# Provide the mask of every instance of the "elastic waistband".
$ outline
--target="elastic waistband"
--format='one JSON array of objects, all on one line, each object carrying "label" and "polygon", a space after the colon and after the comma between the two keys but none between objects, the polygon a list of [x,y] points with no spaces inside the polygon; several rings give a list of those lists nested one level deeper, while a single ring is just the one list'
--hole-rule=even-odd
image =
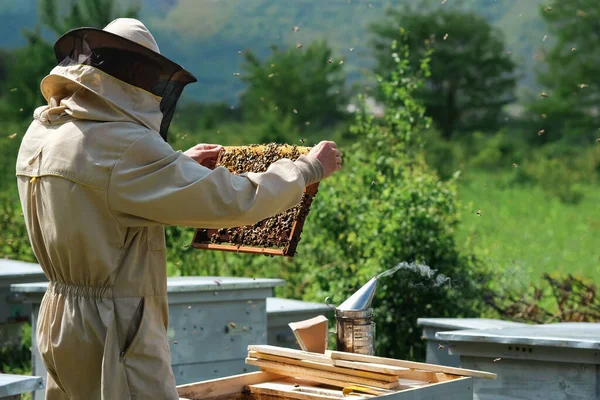
[{"label": "elastic waistband", "polygon": [[49,283],[48,292],[55,294],[59,294],[76,297],[93,298],[112,298],[113,294],[112,287],[73,285],[54,281]]}]

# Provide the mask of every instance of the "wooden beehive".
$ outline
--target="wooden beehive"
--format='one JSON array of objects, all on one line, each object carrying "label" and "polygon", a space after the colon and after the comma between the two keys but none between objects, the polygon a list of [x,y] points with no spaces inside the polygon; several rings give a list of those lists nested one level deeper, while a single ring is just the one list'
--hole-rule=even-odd
[{"label": "wooden beehive", "polygon": [[248,349],[247,364],[259,367],[261,371],[202,382],[181,385],[177,387],[180,400],[278,400],[289,399],[308,400],[331,399],[350,399],[427,400],[431,399],[458,400],[473,400],[472,378],[497,379],[497,375],[486,372],[348,353],[329,351],[323,354],[262,345],[250,345]]},{"label": "wooden beehive", "polygon": [[[230,228],[216,229],[200,228],[196,229],[192,244],[193,248],[255,254],[294,257],[304,222],[308,214],[313,199],[317,192],[319,183],[318,182],[305,188],[303,196],[299,205],[281,213],[252,225]],[[292,145],[281,145],[272,143],[265,145],[259,145],[224,147],[217,160],[217,166],[223,166],[229,169],[233,174],[240,174],[246,172],[264,172],[274,162],[283,158],[294,160],[303,155],[307,155],[311,148]]]}]

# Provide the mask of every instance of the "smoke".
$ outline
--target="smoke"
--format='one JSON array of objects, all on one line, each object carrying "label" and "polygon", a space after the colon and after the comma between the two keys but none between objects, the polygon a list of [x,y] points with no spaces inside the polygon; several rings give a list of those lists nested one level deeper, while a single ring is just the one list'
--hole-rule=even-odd
[{"label": "smoke", "polygon": [[377,279],[389,276],[400,270],[412,272],[425,279],[430,282],[427,285],[421,282],[417,283],[409,283],[409,288],[420,288],[424,289],[437,288],[446,284],[450,285],[451,279],[428,266],[423,264],[402,262],[396,266],[377,275]]}]

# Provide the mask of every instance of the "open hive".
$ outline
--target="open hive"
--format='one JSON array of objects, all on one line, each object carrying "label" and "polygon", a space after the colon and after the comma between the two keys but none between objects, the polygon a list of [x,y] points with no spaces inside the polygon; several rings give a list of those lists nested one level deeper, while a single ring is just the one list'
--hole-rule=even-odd
[{"label": "open hive", "polygon": [[391,400],[440,399],[473,400],[472,378],[497,379],[496,374],[480,371],[335,351],[327,351],[323,354],[302,351],[267,345],[250,345],[248,349],[247,364],[257,366],[261,371],[196,383],[187,384],[178,386],[178,393],[181,400],[274,400],[289,399],[308,400],[331,399],[376,399],[383,398]]},{"label": "open hive", "polygon": [[[318,182],[305,188],[303,196],[299,205],[281,213],[252,225],[238,227],[217,229],[197,228],[194,237],[192,246],[199,249],[216,250],[268,255],[273,256],[278,255],[291,257],[295,255],[303,225],[318,187]],[[272,163],[284,158],[295,160],[302,155],[308,154],[311,148],[292,145],[283,145],[272,143],[265,145],[259,145],[224,147],[217,160],[217,166],[223,166],[229,169],[233,174],[240,174],[246,172],[265,172]]]}]

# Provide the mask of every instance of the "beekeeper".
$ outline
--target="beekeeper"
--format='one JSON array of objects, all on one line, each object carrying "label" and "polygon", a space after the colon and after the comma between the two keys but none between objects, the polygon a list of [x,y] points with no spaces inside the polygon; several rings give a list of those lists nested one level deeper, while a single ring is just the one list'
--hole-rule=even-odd
[{"label": "beekeeper", "polygon": [[168,317],[164,225],[216,228],[252,224],[297,205],[306,186],[327,177],[340,168],[341,158],[334,142],[324,141],[296,161],[284,159],[272,164],[266,172],[234,176],[224,167],[213,168],[220,145],[198,145],[186,152],[174,151],[167,142],[167,133],[177,101],[184,87],[197,80],[188,72],[160,54],[156,41],[146,27],[136,19],[117,19],[103,29],[81,28],[70,31],[56,41],[55,54],[59,63],[41,82],[41,90],[48,104],[35,110],[34,119],[24,137],[18,154],[17,169],[18,189],[31,245],[50,283],[41,305],[37,327],[37,344],[48,373],[46,399],[177,399],[167,336]]}]

